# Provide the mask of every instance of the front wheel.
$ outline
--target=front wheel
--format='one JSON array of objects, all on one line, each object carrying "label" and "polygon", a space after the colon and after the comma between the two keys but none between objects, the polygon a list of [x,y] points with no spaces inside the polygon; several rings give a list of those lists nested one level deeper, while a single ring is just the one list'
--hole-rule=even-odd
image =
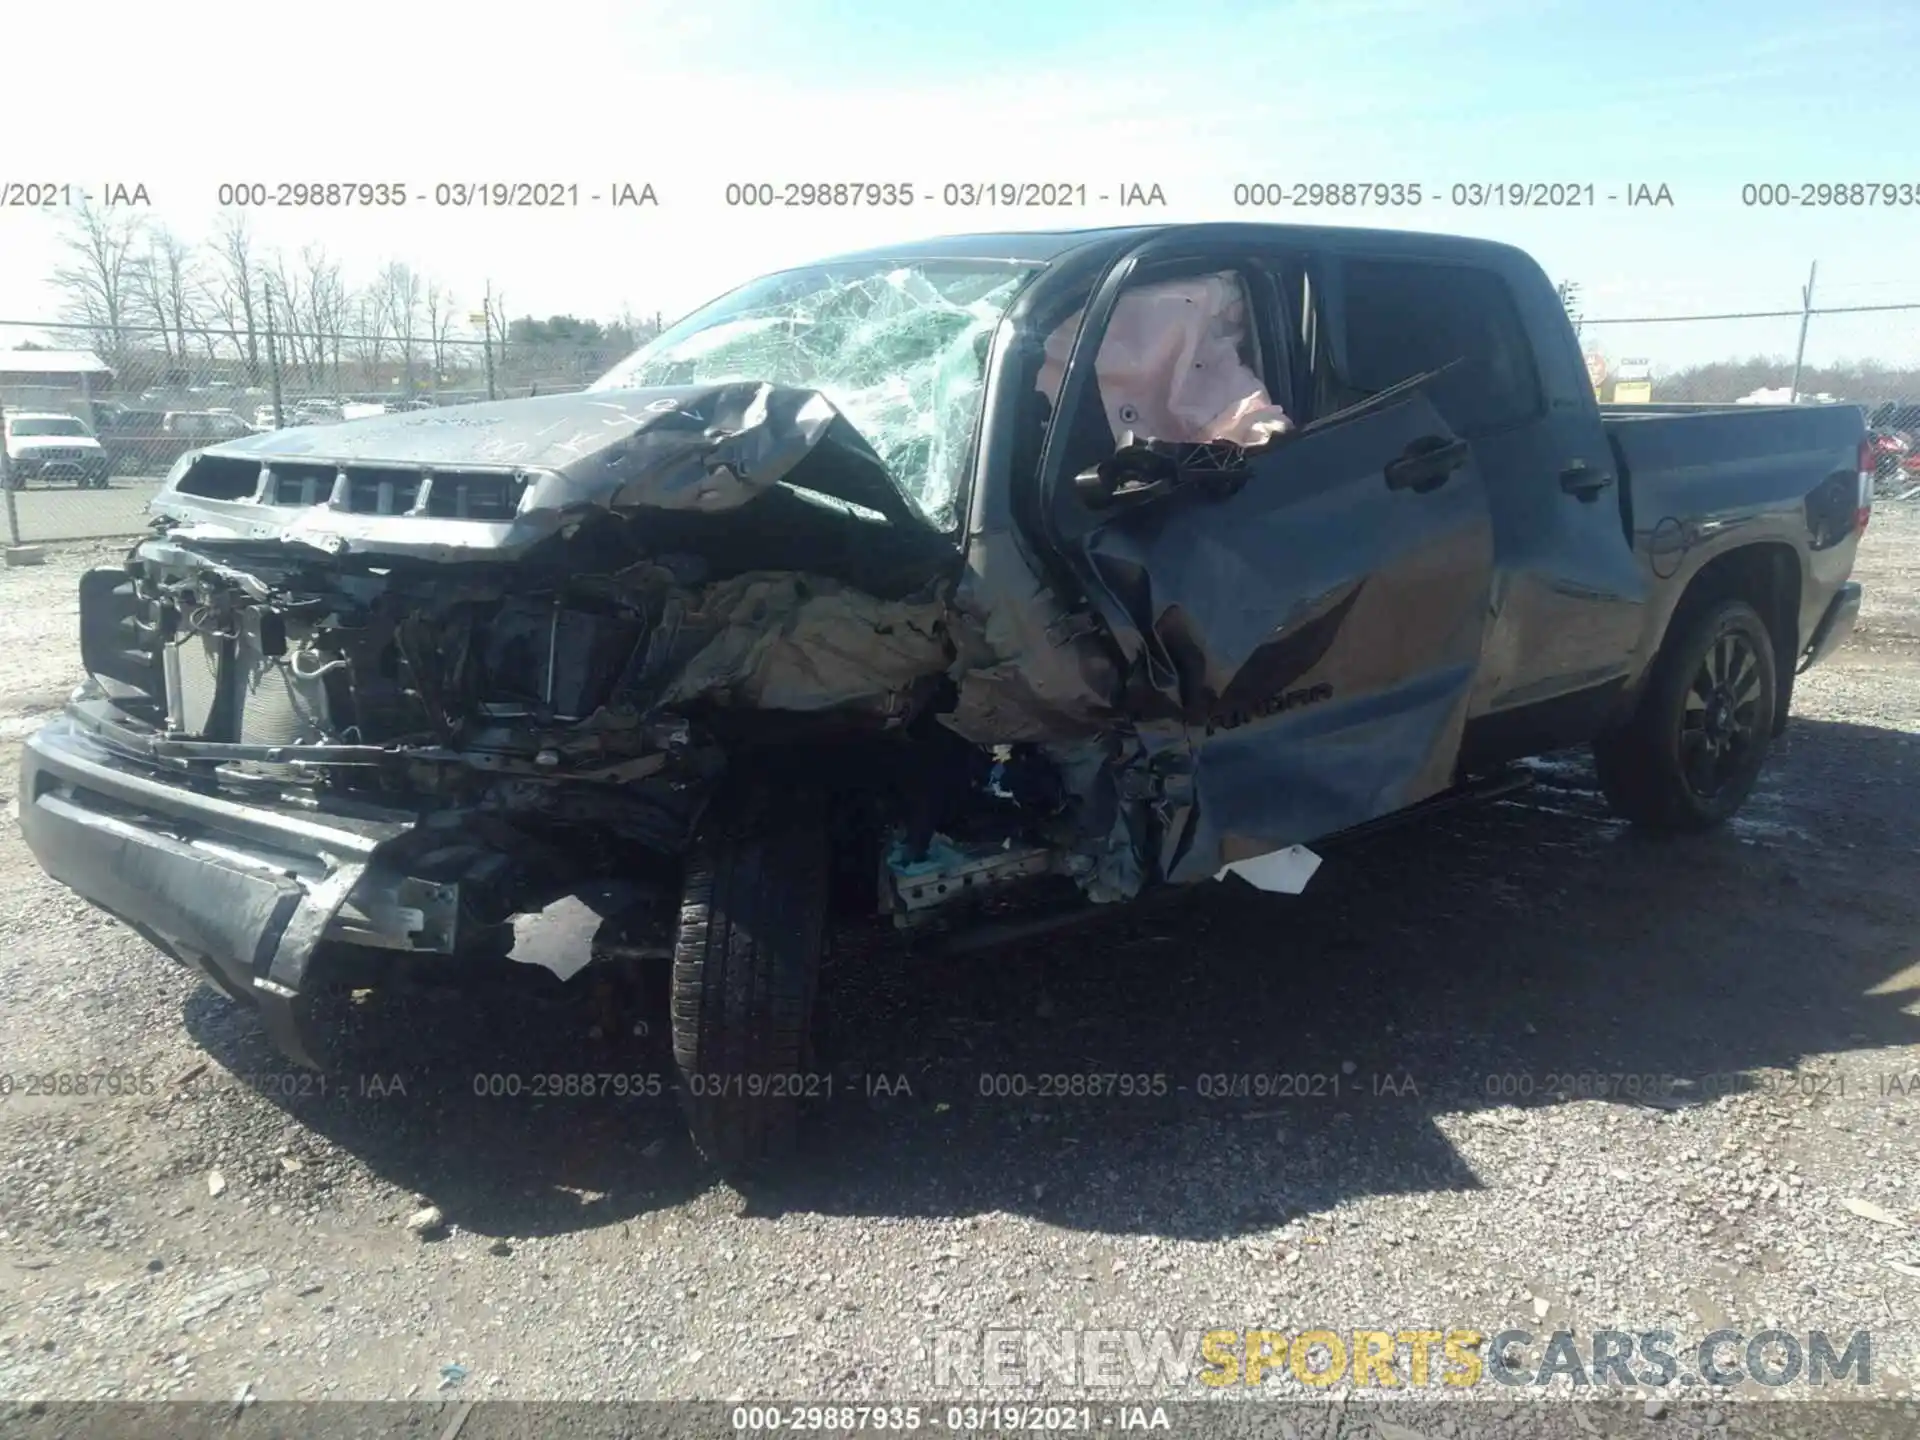
[{"label": "front wheel", "polygon": [[1674,832],[1705,830],[1726,822],[1745,802],[1763,766],[1773,733],[1779,685],[1775,647],[1764,619],[1743,600],[1724,599],[1677,618],[1631,720],[1595,741],[1596,766],[1603,791],[1615,813],[1647,829]]},{"label": "front wheel", "polygon": [[790,804],[722,807],[687,860],[672,975],[671,1030],[682,1103],[696,1147],[725,1174],[740,1175],[790,1154],[796,1142],[801,1100],[808,1092],[804,1071],[819,967],[825,946],[830,882],[826,825],[817,806]]}]

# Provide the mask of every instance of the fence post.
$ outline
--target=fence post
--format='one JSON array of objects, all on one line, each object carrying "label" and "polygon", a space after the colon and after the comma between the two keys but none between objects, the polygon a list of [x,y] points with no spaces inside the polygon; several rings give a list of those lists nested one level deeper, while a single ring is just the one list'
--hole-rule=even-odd
[{"label": "fence post", "polygon": [[496,399],[495,376],[492,343],[492,317],[491,300],[490,295],[483,303],[483,347],[488,397],[490,401]]},{"label": "fence post", "polygon": [[275,430],[284,427],[282,380],[277,352],[271,282],[264,287],[265,311],[265,333]]},{"label": "fence post", "polygon": [[4,491],[9,540],[11,546],[18,547],[21,542],[15,492],[10,471],[10,459],[4,442],[5,412],[4,403],[0,403],[0,490]]}]

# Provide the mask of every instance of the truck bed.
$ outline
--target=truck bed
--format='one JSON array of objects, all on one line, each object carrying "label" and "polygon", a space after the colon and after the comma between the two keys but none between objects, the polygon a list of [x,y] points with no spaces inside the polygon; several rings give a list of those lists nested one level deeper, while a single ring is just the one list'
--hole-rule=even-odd
[{"label": "truck bed", "polygon": [[1758,505],[1802,500],[1833,474],[1857,474],[1859,441],[1864,427],[1864,414],[1857,406],[1731,406],[1679,409],[1601,407],[1601,420],[1629,485],[1636,511],[1644,515],[1666,489],[1683,485],[1688,501],[1678,509],[1657,507],[1649,513],[1737,512]]}]

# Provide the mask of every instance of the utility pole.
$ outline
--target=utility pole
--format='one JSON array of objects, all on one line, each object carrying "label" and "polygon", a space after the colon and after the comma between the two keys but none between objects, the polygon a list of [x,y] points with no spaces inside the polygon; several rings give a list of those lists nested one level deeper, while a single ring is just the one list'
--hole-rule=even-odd
[{"label": "utility pole", "polygon": [[1805,347],[1812,308],[1815,278],[1817,271],[1817,261],[1810,263],[1809,279],[1803,289],[1801,322],[1790,388],[1789,404],[1798,402]]},{"label": "utility pole", "polygon": [[1582,330],[1582,314],[1579,296],[1580,290],[1579,282],[1571,280],[1563,280],[1556,288],[1557,295],[1578,339]]}]

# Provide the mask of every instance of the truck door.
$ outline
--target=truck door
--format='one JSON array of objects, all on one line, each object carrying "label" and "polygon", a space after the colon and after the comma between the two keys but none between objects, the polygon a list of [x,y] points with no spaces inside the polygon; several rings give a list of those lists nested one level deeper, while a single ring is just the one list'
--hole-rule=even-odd
[{"label": "truck door", "polygon": [[[1145,484],[1116,473],[1117,485],[1083,480],[1088,427],[1076,419],[1101,404],[1096,363],[1111,315],[1129,285],[1156,283],[1169,272],[1224,269],[1218,257],[1123,262],[1098,288],[1068,362],[1042,467],[1043,505],[1052,537],[1129,667],[1126,709],[1155,781],[1155,877],[1180,884],[1209,877],[1226,864],[1336,832],[1418,802],[1451,785],[1489,609],[1493,541],[1486,491],[1472,448],[1449,427],[1415,381],[1248,449],[1190,447],[1189,463],[1145,463]],[[1249,338],[1268,340],[1255,364],[1273,396],[1289,395],[1298,342],[1279,310],[1279,289],[1252,259],[1234,267],[1263,321]]]},{"label": "truck door", "polygon": [[1587,741],[1596,732],[1634,666],[1646,623],[1647,584],[1622,515],[1623,487],[1565,314],[1546,277],[1516,258],[1479,262],[1419,253],[1379,254],[1361,250],[1325,255],[1320,272],[1338,383],[1365,393],[1447,366],[1426,392],[1453,430],[1470,441],[1489,491],[1495,535],[1495,597],[1467,740],[1468,763],[1483,765]]}]

